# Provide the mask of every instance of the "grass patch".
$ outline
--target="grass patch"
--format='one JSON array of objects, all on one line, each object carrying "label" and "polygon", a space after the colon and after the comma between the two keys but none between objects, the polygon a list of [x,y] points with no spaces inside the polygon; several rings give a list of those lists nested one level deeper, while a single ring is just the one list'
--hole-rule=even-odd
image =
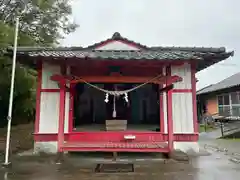
[{"label": "grass patch", "polygon": [[[33,136],[34,124],[32,123],[28,124],[26,124],[14,126],[12,126],[11,131],[11,140],[10,149],[12,153],[14,153],[31,149],[32,147],[33,149]],[[0,153],[4,152],[5,151],[6,135],[7,127],[3,128],[0,128]]]},{"label": "grass patch", "polygon": [[233,141],[240,142],[240,138],[231,138],[227,137],[229,138],[221,138],[217,139],[222,141],[223,140],[229,141]]},{"label": "grass patch", "polygon": [[235,133],[223,136],[222,138],[221,136],[221,139],[232,140],[236,141],[240,141],[240,132],[235,132]]},{"label": "grass patch", "polygon": [[208,125],[201,124],[200,126],[199,124],[199,130],[200,134],[202,132],[209,132],[214,130],[214,128],[212,126]]}]

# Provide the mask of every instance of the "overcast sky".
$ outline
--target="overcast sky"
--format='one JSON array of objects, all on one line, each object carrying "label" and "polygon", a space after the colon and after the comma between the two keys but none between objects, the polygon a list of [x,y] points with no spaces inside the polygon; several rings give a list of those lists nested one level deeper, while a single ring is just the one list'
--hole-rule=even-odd
[{"label": "overcast sky", "polygon": [[196,77],[200,80],[197,85],[198,89],[210,84],[215,83],[239,71],[240,71],[240,64],[238,52],[240,51],[240,1],[236,0],[75,0],[73,3],[73,18],[80,26],[75,32],[69,35],[62,41],[62,45],[69,46],[86,46],[106,39],[112,36],[113,32],[120,32],[122,36],[149,46],[157,45],[166,46],[189,46],[226,47],[229,51],[234,50],[236,55],[225,61],[210,67],[198,73]]}]

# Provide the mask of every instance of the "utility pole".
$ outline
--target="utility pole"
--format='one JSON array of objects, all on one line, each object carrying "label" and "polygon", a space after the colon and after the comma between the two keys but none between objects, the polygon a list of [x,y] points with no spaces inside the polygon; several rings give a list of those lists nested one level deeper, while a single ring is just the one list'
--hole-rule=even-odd
[{"label": "utility pole", "polygon": [[5,160],[4,165],[6,166],[10,164],[9,159],[9,152],[10,142],[11,130],[12,112],[13,100],[14,86],[15,78],[16,64],[16,60],[17,46],[18,40],[19,22],[19,17],[16,18],[15,29],[14,42],[14,46],[12,62],[12,66],[11,81],[10,93],[9,100],[8,116],[7,117],[8,122],[7,129],[6,145],[5,156]]},{"label": "utility pole", "polygon": [[9,103],[7,121],[8,119],[7,132],[6,143],[5,156],[5,160],[3,164],[4,166],[8,166],[10,164],[9,159],[10,140],[11,135],[11,131],[12,113],[13,102],[14,88],[15,80],[16,62],[16,58],[18,41],[19,25],[19,20],[21,15],[26,9],[26,2],[23,0],[19,0],[19,5],[21,8],[21,4],[24,8],[23,11],[17,15],[15,22],[15,26],[14,43],[13,52],[12,65],[11,82],[9,99]]}]

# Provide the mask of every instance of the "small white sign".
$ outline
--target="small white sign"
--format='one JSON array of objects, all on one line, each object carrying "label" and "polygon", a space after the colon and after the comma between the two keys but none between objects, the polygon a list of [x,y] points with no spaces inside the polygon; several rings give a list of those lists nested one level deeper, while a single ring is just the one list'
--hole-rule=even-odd
[{"label": "small white sign", "polygon": [[124,139],[127,140],[132,140],[136,139],[136,136],[132,135],[124,135]]}]

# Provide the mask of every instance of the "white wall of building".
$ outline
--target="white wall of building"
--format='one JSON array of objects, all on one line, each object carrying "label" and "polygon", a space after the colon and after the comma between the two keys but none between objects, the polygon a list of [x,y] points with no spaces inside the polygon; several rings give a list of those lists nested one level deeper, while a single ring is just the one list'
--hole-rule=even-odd
[{"label": "white wall of building", "polygon": [[172,109],[173,127],[173,131],[174,133],[189,134],[187,133],[191,134],[194,132],[193,125],[193,113],[192,94],[190,93],[173,93],[172,96]]},{"label": "white wall of building", "polygon": [[95,49],[97,50],[139,50],[138,48],[131,46],[127,44],[123,43],[119,41],[115,41],[108,43],[105,45],[98,48]]},{"label": "white wall of building", "polygon": [[[40,116],[39,133],[57,133],[58,131],[59,112],[60,98],[60,93],[58,92],[41,92],[40,112]],[[60,66],[51,64],[43,63],[42,70],[42,89],[59,89],[57,82],[51,80],[50,77],[55,74],[61,74]],[[69,92],[66,92],[65,107],[65,132],[68,132],[68,126],[69,106]]]},{"label": "white wall of building", "polygon": [[[193,108],[192,96],[192,92],[174,92],[173,90],[172,97],[172,110],[173,128],[173,132],[177,134],[193,134],[194,132]],[[174,84],[174,89],[179,90],[188,89],[188,90],[192,89],[191,72],[191,65],[189,64],[183,64],[185,65],[177,66],[172,66],[171,69],[171,75],[176,75],[180,76],[183,80]],[[177,149],[186,152],[192,151],[193,152],[199,152],[199,147],[197,142],[174,142],[174,149]],[[164,119],[164,130],[166,134],[167,132],[167,102],[166,93],[163,93]],[[163,69],[163,73],[166,74],[165,67]]]},{"label": "white wall of building", "polygon": [[181,77],[182,77],[183,80],[180,82],[175,83],[174,85],[174,89],[190,89],[192,88],[191,81],[191,65],[187,63],[184,64],[179,66],[172,66],[171,69],[171,74],[173,75],[177,75]]},{"label": "white wall of building", "polygon": [[[173,132],[175,133],[188,134],[194,133],[194,128],[193,111],[192,92],[173,92],[172,97],[172,106],[173,128]],[[186,89],[190,90],[192,88],[191,79],[191,65],[189,64],[183,64],[185,65],[177,66],[172,66],[171,69],[171,75],[177,75],[181,77],[182,77],[182,81],[174,84],[174,89]]]},{"label": "white wall of building", "polygon": [[[41,92],[40,111],[39,130],[38,134],[56,134],[58,131],[59,112],[60,98],[60,93],[58,92]],[[54,74],[61,74],[61,70],[59,65],[55,65],[46,63],[44,62],[42,66],[42,89],[59,89],[59,88],[58,84],[54,81],[53,81],[49,78]],[[35,147],[34,147],[36,151],[53,152],[57,152],[57,143],[55,142],[35,142]],[[66,92],[65,107],[65,119],[64,132],[66,133],[68,132],[68,128],[69,106],[69,92]]]},{"label": "white wall of building", "polygon": [[59,88],[58,84],[54,81],[51,80],[50,77],[55,74],[61,74],[61,70],[60,65],[55,65],[44,62],[43,61],[42,68],[42,89],[59,89]]},{"label": "white wall of building", "polygon": [[39,133],[46,133],[44,134],[56,133],[58,132],[58,128],[59,112],[59,92],[42,92],[41,95],[40,112]]},{"label": "white wall of building", "polygon": [[[172,109],[173,127],[173,131],[174,133],[185,134],[190,134],[194,133],[193,109],[192,96],[192,92],[174,92],[173,90],[172,97]],[[176,89],[181,90],[186,89],[190,90],[192,88],[191,79],[191,65],[189,64],[183,64],[185,65],[177,66],[172,66],[171,69],[171,75],[176,75],[181,77],[183,81],[175,83],[174,84],[174,89]],[[164,128],[166,134],[167,132],[167,101],[166,94],[164,91],[163,95],[163,99],[164,119]],[[166,73],[165,66],[163,69],[163,74],[165,75]]]}]

